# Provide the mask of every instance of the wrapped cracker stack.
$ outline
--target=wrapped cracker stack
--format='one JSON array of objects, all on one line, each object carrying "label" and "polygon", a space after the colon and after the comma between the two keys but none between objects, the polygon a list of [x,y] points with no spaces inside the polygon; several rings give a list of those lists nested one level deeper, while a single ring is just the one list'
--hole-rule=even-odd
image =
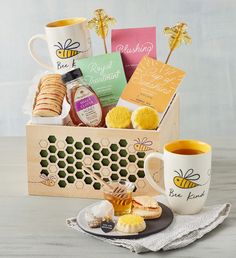
[{"label": "wrapped cracker stack", "polygon": [[33,116],[47,117],[51,117],[58,116],[61,114],[62,110],[62,105],[66,92],[66,88],[62,81],[61,80],[61,75],[57,74],[48,74],[41,78],[37,93],[35,99],[33,109]]}]

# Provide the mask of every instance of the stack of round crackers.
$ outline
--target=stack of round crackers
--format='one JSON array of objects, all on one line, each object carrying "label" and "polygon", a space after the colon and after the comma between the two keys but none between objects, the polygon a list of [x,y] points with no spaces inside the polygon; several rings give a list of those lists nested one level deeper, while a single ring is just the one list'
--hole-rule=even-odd
[{"label": "stack of round crackers", "polygon": [[63,83],[61,79],[61,75],[59,74],[48,74],[41,78],[37,93],[35,99],[33,110],[33,116],[47,117],[51,117],[58,116],[61,114],[62,110],[62,105],[66,92],[66,87]]}]

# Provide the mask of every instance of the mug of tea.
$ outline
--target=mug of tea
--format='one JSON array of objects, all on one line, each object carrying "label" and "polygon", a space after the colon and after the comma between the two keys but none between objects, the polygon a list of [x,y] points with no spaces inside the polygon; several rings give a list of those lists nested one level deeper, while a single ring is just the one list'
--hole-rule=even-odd
[{"label": "mug of tea", "polygon": [[[31,55],[34,60],[43,67],[47,69],[52,70],[57,73],[63,74],[69,71],[74,69],[76,66],[75,61],[82,58],[88,57],[92,55],[90,35],[87,26],[87,22],[86,18],[72,18],[68,19],[60,20],[49,23],[45,27],[45,34],[38,34],[34,36],[29,40],[28,44],[28,48]],[[34,42],[39,39],[45,40],[47,43],[50,57],[53,66],[46,64],[39,58],[34,49]]]},{"label": "mug of tea", "polygon": [[[144,161],[144,169],[146,178],[153,188],[166,196],[171,207],[176,213],[183,214],[194,214],[199,212],[202,208],[207,198],[210,184],[211,172],[211,147],[209,144],[195,140],[176,140],[165,145],[163,154],[158,152],[149,154]],[[160,184],[154,180],[152,176],[156,171],[159,164],[159,160],[162,160],[164,164],[164,173],[163,177],[164,183],[164,190]]]}]

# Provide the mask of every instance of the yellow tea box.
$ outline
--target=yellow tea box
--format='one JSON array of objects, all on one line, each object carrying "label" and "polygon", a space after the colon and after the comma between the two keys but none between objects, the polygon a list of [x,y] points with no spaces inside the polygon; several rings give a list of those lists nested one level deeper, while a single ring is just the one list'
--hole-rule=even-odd
[{"label": "yellow tea box", "polygon": [[122,93],[117,105],[120,106],[125,106],[131,110],[135,110],[140,106],[149,106],[155,109],[159,113],[164,113],[176,92],[185,74],[182,70],[156,60],[145,55],[141,60],[131,78]]}]

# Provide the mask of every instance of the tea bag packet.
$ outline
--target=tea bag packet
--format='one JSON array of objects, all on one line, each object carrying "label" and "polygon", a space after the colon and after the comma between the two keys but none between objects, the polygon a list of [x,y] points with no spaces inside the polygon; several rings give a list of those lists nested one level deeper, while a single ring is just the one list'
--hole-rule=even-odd
[{"label": "tea bag packet", "polygon": [[87,222],[89,227],[92,228],[99,228],[101,226],[102,218],[100,217],[96,217],[91,211],[87,211],[85,215],[85,218]]},{"label": "tea bag packet", "polygon": [[[133,111],[132,118],[132,126],[139,129],[151,129],[155,128],[156,124],[147,124],[144,118],[144,115],[150,121],[156,119],[157,124],[161,122],[181,82],[185,75],[185,73],[179,69],[167,64],[173,51],[183,43],[187,44],[191,43],[191,38],[186,31],[187,27],[186,23],[181,22],[172,27],[167,27],[164,29],[164,33],[170,36],[169,41],[169,46],[170,50],[165,63],[146,56],[142,58],[131,78],[123,91],[121,96],[117,105],[126,107]],[[146,107],[151,107],[157,111],[157,116],[151,112]]]},{"label": "tea bag packet", "polygon": [[156,27],[146,27],[142,28],[137,28],[115,29],[111,30],[111,46],[112,52],[119,51],[121,54],[127,81],[129,80],[143,56],[148,56],[156,59]]},{"label": "tea bag packet", "polygon": [[122,62],[121,58],[120,53],[116,52],[116,53],[102,55],[90,57],[88,58],[82,59],[76,62],[76,66],[82,70],[85,79],[91,86],[100,100],[105,113],[112,107],[116,105],[123,90],[127,82],[125,76]]},{"label": "tea bag packet", "polygon": [[85,218],[89,226],[89,227],[94,228],[100,227],[102,222],[105,218],[111,218],[111,220],[114,216],[114,209],[112,205],[109,201],[103,200],[105,201],[101,201],[98,205],[93,206],[92,208],[88,208],[88,209],[85,215]]},{"label": "tea bag packet", "polygon": [[185,74],[182,70],[156,60],[145,55],[141,60],[131,78],[125,88],[118,102],[117,106],[124,106],[128,108],[133,111],[142,106],[148,106],[154,108],[158,113],[160,121],[164,115],[182,80]]}]

